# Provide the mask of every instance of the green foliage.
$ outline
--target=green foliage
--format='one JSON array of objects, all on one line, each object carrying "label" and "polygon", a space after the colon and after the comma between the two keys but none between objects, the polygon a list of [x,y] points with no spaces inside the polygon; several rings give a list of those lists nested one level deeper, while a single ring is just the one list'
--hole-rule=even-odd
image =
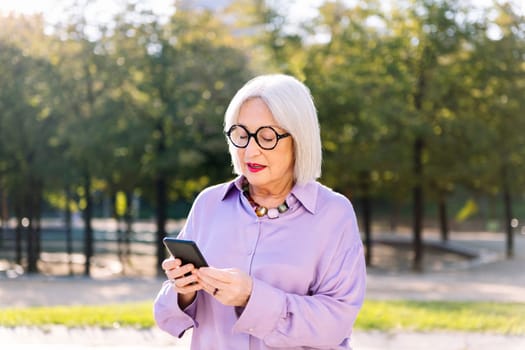
[{"label": "green foliage", "polygon": [[[337,1],[322,2],[319,17],[297,24],[290,22],[289,5],[241,0],[233,2],[224,14],[235,20],[227,22],[206,10],[178,9],[166,23],[131,4],[115,16],[112,30],[100,24],[98,39],[90,37],[81,11],[64,22],[52,35],[44,35],[42,17],[2,17],[1,92],[2,158],[0,168],[8,187],[27,180],[17,175],[31,167],[45,185],[47,191],[62,191],[66,186],[80,183],[86,172],[103,183],[100,188],[108,194],[140,188],[145,197],[152,197],[151,182],[160,175],[169,177],[171,198],[192,198],[191,193],[181,183],[198,192],[192,178],[207,176],[212,184],[231,177],[227,147],[222,132],[222,115],[234,92],[253,74],[248,70],[290,72],[304,79],[311,89],[318,107],[325,152],[324,181],[348,194],[360,194],[365,183],[374,194],[405,198],[413,184],[411,144],[416,136],[425,137],[425,185],[432,197],[452,192],[458,185],[495,194],[501,187],[501,171],[504,167],[511,186],[521,193],[525,185],[519,176],[525,166],[521,133],[523,105],[523,60],[524,42],[518,17],[509,6],[492,7],[491,14],[474,19],[457,1],[403,1],[392,4],[388,13],[379,1],[357,1],[350,5]],[[488,37],[487,29],[497,27],[502,36],[496,40]],[[143,15],[144,21],[133,22],[134,15]]]},{"label": "green foliage", "polygon": [[[211,177],[213,182],[221,181],[230,176],[226,144],[222,132],[222,116],[233,93],[249,76],[246,58],[232,46],[233,40],[222,24],[207,12],[186,13],[181,9],[166,23],[140,12],[133,4],[114,18],[115,28],[110,32],[101,25],[98,29],[101,36],[96,41],[90,37],[82,14],[73,15],[56,29],[54,35],[44,35],[41,17],[2,17],[4,33],[13,35],[1,35],[0,74],[1,78],[0,103],[3,111],[0,115],[2,154],[0,168],[9,189],[26,182],[20,175],[22,171],[39,174],[49,191],[61,191],[67,186],[82,182],[86,174],[103,185],[98,188],[110,194],[119,190],[130,191],[141,187],[146,196],[151,193],[149,183],[160,174],[166,174],[174,181],[187,181],[200,174]],[[144,14],[147,19],[138,23],[133,22],[134,14]],[[184,190],[177,194],[190,199],[194,194]],[[43,46],[48,60],[42,59]],[[158,152],[161,141],[165,150]],[[26,24],[22,32],[17,25]],[[30,158],[33,164],[24,164]]]},{"label": "green foliage", "polygon": [[115,211],[117,215],[121,217],[124,216],[128,209],[127,206],[127,200],[126,195],[123,191],[119,191],[116,193],[115,204]]},{"label": "green foliage", "polygon": [[475,215],[478,211],[478,207],[475,201],[471,199],[470,199],[466,201],[464,205],[456,215],[456,219],[458,222],[462,222],[473,215]]},{"label": "green foliage", "polygon": [[[64,193],[90,183],[91,189],[112,198],[117,192],[130,193],[137,192],[152,205],[156,195],[154,183],[163,178],[169,200],[190,200],[205,186],[231,178],[231,165],[222,128],[223,113],[236,90],[255,73],[280,72],[295,74],[309,86],[318,109],[324,149],[323,182],[349,196],[369,195],[406,205],[413,186],[422,184],[428,201],[450,197],[460,189],[471,191],[465,196],[498,195],[506,190],[516,197],[525,193],[525,117],[525,38],[522,15],[508,4],[494,5],[485,12],[464,7],[459,0],[406,0],[393,2],[387,7],[380,1],[322,1],[316,18],[294,21],[288,2],[235,0],[223,14],[200,9],[180,8],[167,20],[160,19],[131,2],[107,24],[89,24],[79,3],[71,8],[71,15],[51,32],[45,30],[42,16],[0,16],[0,187],[24,216],[37,211],[27,203],[36,203],[43,194],[58,207],[65,207]],[[423,140],[423,174],[415,174],[413,148],[414,140]],[[75,206],[85,209],[90,192],[74,196]]]}]

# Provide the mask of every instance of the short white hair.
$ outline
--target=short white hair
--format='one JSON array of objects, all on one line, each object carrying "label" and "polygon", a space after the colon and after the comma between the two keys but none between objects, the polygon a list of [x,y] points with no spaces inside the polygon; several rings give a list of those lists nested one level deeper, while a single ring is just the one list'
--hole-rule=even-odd
[{"label": "short white hair", "polygon": [[[302,83],[292,76],[281,74],[271,74],[258,76],[250,80],[235,94],[228,107],[225,114],[224,124],[225,132],[238,122],[239,111],[244,102],[254,98],[260,98],[267,106],[280,127],[290,133],[293,139],[295,160],[294,169],[294,179],[299,185],[315,180],[321,176],[322,148],[319,123],[315,106],[309,89]],[[237,155],[237,148],[228,141],[230,154],[235,174],[241,175],[241,163]]]}]

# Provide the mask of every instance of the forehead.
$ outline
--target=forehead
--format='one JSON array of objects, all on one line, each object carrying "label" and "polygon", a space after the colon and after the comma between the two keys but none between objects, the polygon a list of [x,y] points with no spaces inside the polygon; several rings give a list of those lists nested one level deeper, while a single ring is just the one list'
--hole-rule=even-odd
[{"label": "forehead", "polygon": [[237,123],[244,125],[248,127],[257,127],[267,125],[277,126],[277,123],[273,115],[270,110],[266,104],[262,99],[258,98],[253,98],[244,102],[241,106],[239,110],[239,114],[237,119]]}]

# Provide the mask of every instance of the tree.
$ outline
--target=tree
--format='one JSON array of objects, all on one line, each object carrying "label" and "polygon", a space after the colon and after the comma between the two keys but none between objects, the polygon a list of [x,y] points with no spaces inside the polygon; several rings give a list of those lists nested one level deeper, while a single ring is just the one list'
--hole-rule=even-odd
[{"label": "tree", "polygon": [[481,24],[475,47],[474,56],[476,70],[472,73],[473,81],[472,97],[476,102],[476,116],[485,127],[484,137],[489,141],[481,143],[477,159],[482,159],[486,176],[481,178],[480,184],[491,192],[501,194],[504,208],[504,224],[506,235],[506,253],[509,258],[514,255],[513,229],[511,223],[513,218],[512,201],[513,194],[523,193],[524,185],[520,175],[523,174],[525,163],[524,153],[525,143],[522,130],[525,126],[522,116],[525,106],[523,98],[525,91],[525,70],[523,64],[523,58],[525,54],[525,32],[523,28],[523,15],[519,16],[508,2],[491,10],[496,15],[493,22],[487,21]]},{"label": "tree", "polygon": [[[0,41],[0,129],[1,147],[3,155],[0,165],[0,177],[14,204],[18,218],[17,239],[17,261],[21,263],[21,238],[22,230],[26,231],[27,267],[29,273],[36,273],[40,249],[40,228],[41,204],[45,182],[52,176],[54,163],[48,161],[47,156],[54,151],[50,140],[54,137],[57,120],[52,112],[50,83],[55,80],[55,73],[48,61],[41,58],[28,56],[13,44]],[[19,226],[23,223],[24,228]]]},{"label": "tree", "polygon": [[[156,200],[156,226],[157,267],[159,271],[165,252],[162,240],[166,234],[167,206],[169,198],[184,197],[191,200],[195,193],[211,182],[221,181],[229,176],[227,149],[222,130],[222,116],[235,90],[244,82],[248,75],[247,62],[244,56],[232,47],[233,39],[224,29],[223,24],[215,20],[210,12],[179,9],[165,25],[155,18],[133,27],[122,18],[117,29],[113,43],[115,57],[126,60],[127,77],[121,83],[121,93],[126,103],[132,106],[134,120],[140,124],[143,131],[140,135],[143,147],[140,163],[142,177],[140,184],[144,190],[144,195]],[[200,177],[202,181],[194,181]]]},{"label": "tree", "polygon": [[[413,168],[411,180],[413,187],[413,230],[414,256],[413,267],[417,272],[422,270],[423,249],[422,240],[424,205],[424,189],[430,185],[446,189],[449,181],[443,172],[429,172],[433,169],[427,167],[429,161],[433,159],[436,148],[430,147],[436,139],[441,139],[442,123],[454,108],[449,100],[454,85],[450,77],[450,67],[455,57],[459,57],[463,47],[465,29],[459,21],[461,10],[456,1],[437,1],[417,0],[400,4],[392,16],[395,33],[404,39],[404,70],[409,75],[412,82],[412,90],[406,101],[410,109],[409,115],[411,120],[408,124],[412,135]],[[444,191],[440,189],[441,209],[445,210],[443,199]],[[455,101],[459,96],[453,96]]]},{"label": "tree", "polygon": [[388,45],[383,39],[381,30],[368,24],[371,19],[381,20],[378,3],[359,3],[354,7],[349,8],[340,2],[330,2],[321,8],[321,20],[317,25],[326,30],[330,40],[310,47],[305,72],[307,85],[310,86],[318,108],[324,147],[324,181],[349,197],[360,199],[365,237],[367,263],[371,264],[372,256],[371,225],[371,198],[378,193],[379,189],[392,179],[391,160],[396,158],[384,147],[386,142],[390,143],[397,138],[397,114],[402,106],[390,97],[398,93],[392,83],[397,82],[389,77],[395,70],[394,66],[385,61],[390,53]]}]

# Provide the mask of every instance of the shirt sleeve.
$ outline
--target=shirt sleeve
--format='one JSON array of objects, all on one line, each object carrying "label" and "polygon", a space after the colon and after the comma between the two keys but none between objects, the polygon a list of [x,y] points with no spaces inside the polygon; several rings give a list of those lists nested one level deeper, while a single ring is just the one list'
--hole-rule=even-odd
[{"label": "shirt sleeve", "polygon": [[200,293],[198,293],[194,301],[187,307],[183,311],[178,304],[178,294],[174,291],[173,287],[169,281],[165,281],[156,298],[153,309],[154,318],[158,327],[162,330],[176,337],[182,337],[186,330],[197,325],[195,320],[196,306]]},{"label": "shirt sleeve", "polygon": [[321,349],[333,349],[349,340],[353,326],[364,299],[366,280],[366,270],[362,245],[360,241],[354,244],[352,248],[334,257],[330,263],[330,269],[324,277],[322,285],[310,295],[298,295],[285,292],[254,278],[252,294],[246,307],[234,326],[234,331],[246,333],[261,339],[268,347],[286,347],[309,346]]},{"label": "shirt sleeve", "polygon": [[[179,307],[178,300],[178,294],[174,289],[170,282],[165,281],[154,302],[153,311],[155,322],[160,329],[176,337],[182,337],[185,331],[190,328],[199,326],[199,322],[196,319],[199,298],[201,298],[203,292],[199,291],[191,304],[183,310]],[[195,213],[200,209],[196,209],[201,205],[202,192],[195,201],[190,211],[185,224],[178,236],[183,239],[195,239],[194,234],[196,231],[195,224],[196,226]]]}]

